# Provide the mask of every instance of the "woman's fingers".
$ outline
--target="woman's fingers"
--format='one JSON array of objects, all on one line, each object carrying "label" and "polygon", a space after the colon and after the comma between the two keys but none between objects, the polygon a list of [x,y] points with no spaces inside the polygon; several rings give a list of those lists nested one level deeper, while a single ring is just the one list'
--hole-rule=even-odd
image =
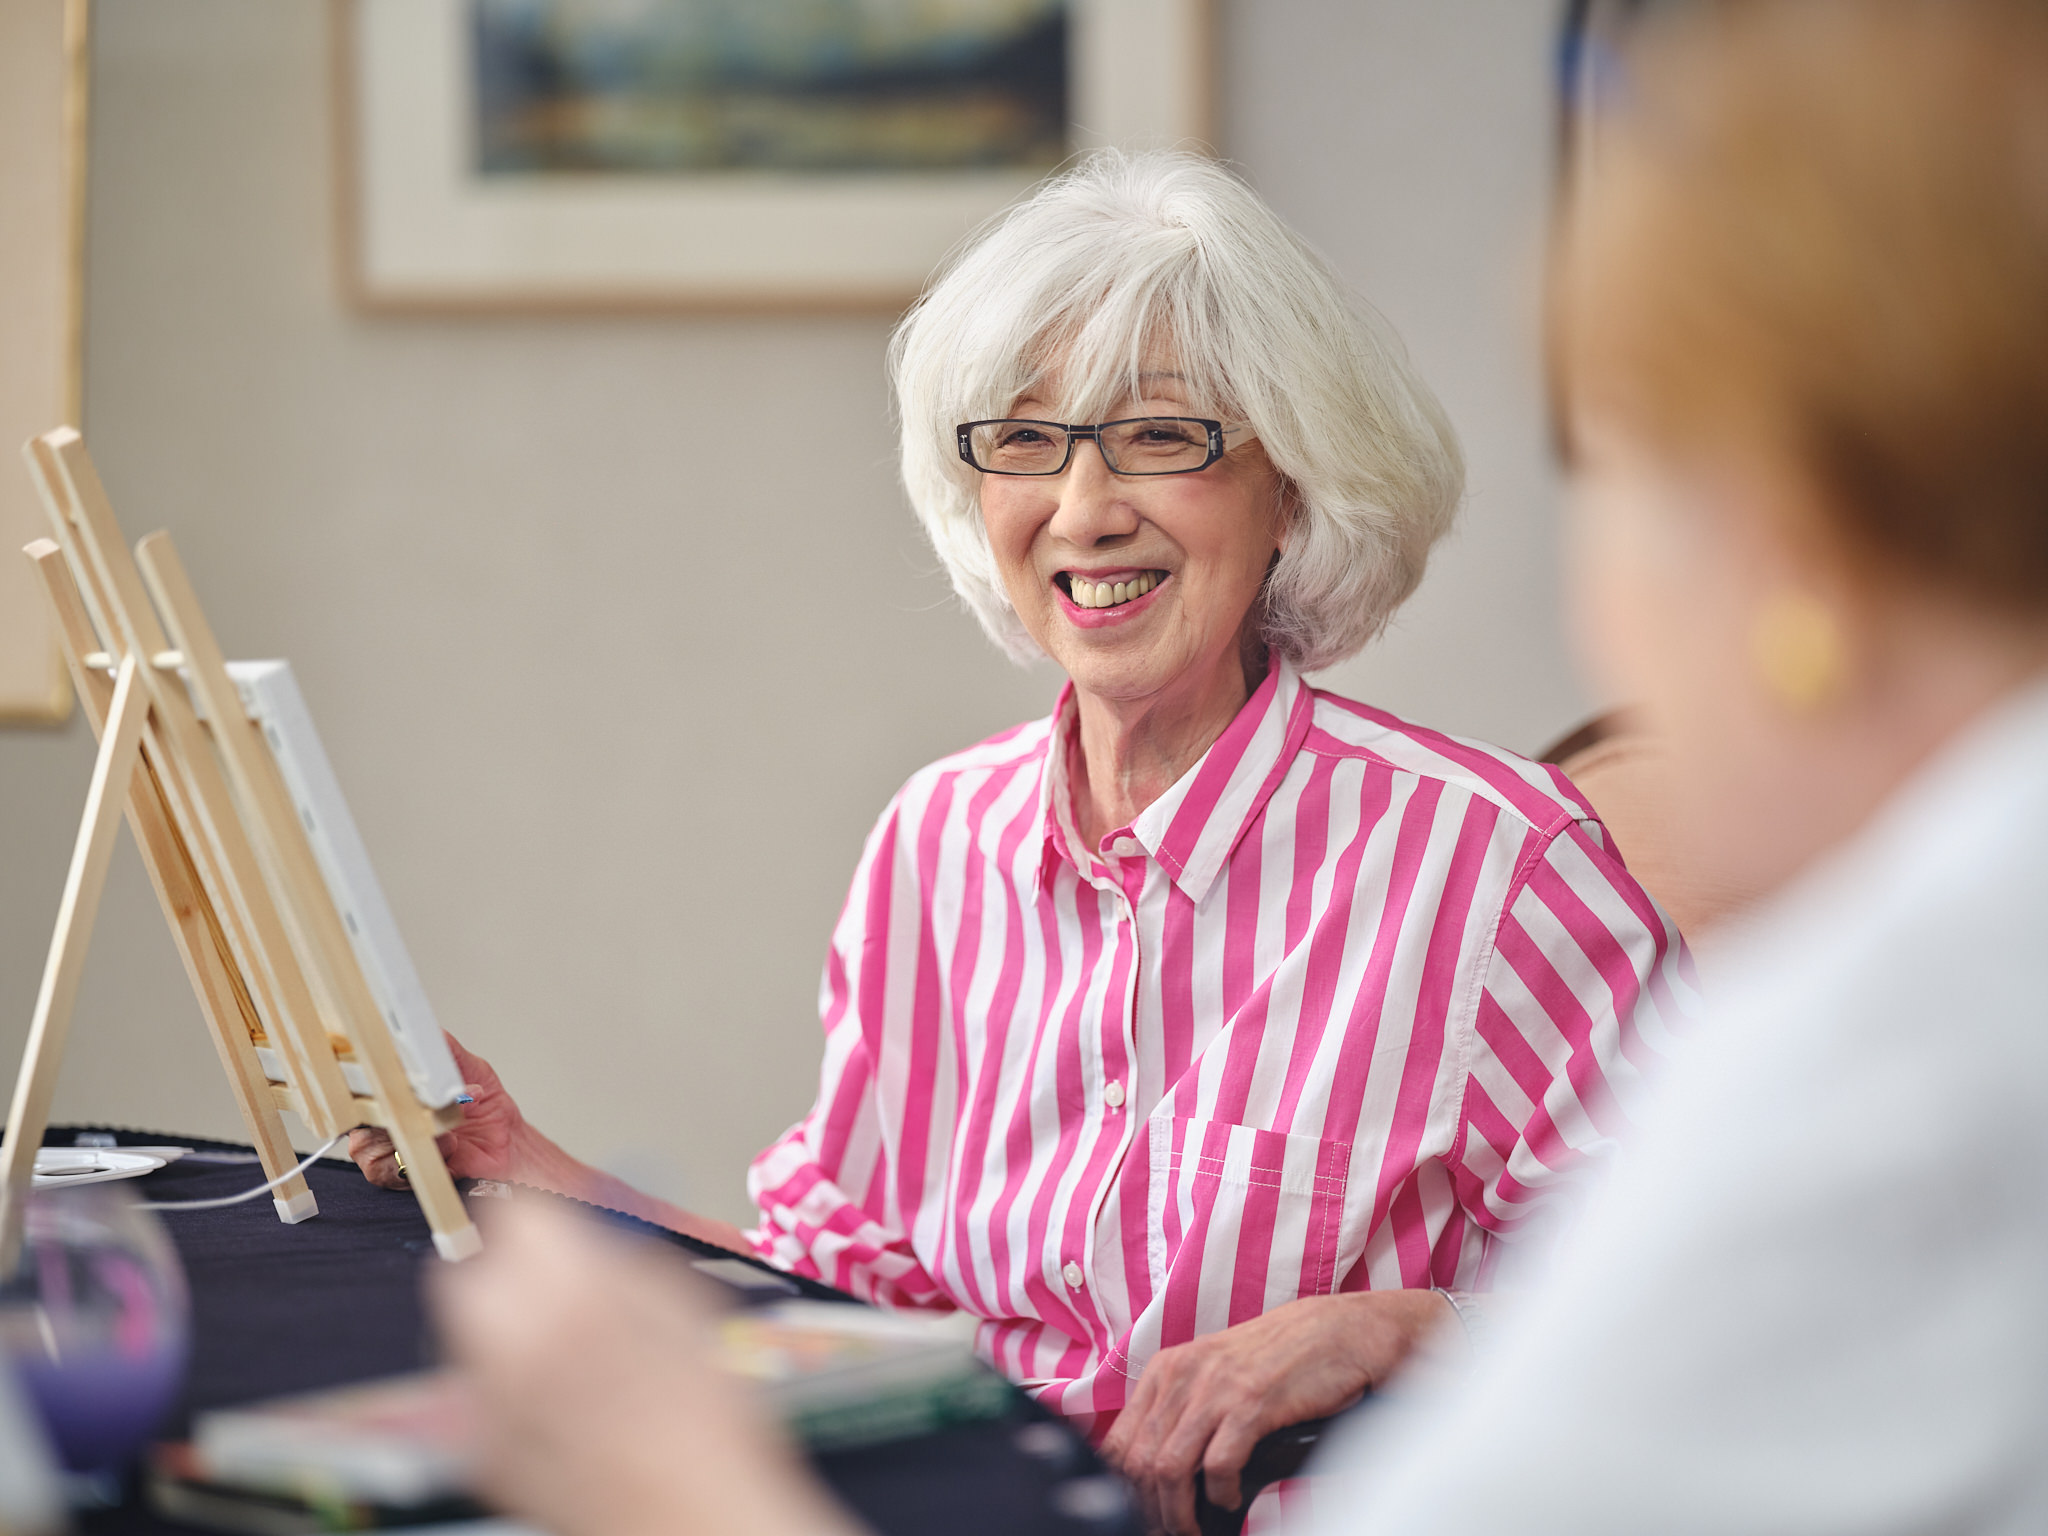
[{"label": "woman's fingers", "polygon": [[[513,1179],[524,1122],[521,1114],[488,1062],[466,1049],[453,1035],[443,1032],[463,1078],[467,1099],[460,1124],[436,1137],[436,1146],[450,1174],[457,1178]],[[390,1138],[384,1131],[365,1127],[351,1133],[350,1154],[370,1182],[393,1190],[406,1188]]]},{"label": "woman's fingers", "polygon": [[470,1101],[464,1105],[462,1120],[443,1144],[443,1155],[455,1177],[514,1179],[518,1152],[525,1129],[523,1116],[490,1064],[447,1037],[465,1078],[464,1091]]},{"label": "woman's fingers", "polygon": [[1194,1480],[1221,1409],[1216,1394],[1205,1389],[1203,1352],[1186,1346],[1164,1351],[1148,1365],[1132,1398],[1103,1444],[1103,1453],[1132,1483],[1148,1528],[1181,1536],[1194,1536]]},{"label": "woman's fingers", "polygon": [[475,1095],[498,1091],[500,1086],[497,1074],[489,1062],[467,1048],[451,1033],[444,1030],[444,1037],[450,1048],[458,1069],[464,1077],[466,1090]]},{"label": "woman's fingers", "polygon": [[1263,1401],[1258,1389],[1232,1371],[1226,1358],[1214,1354],[1191,1362],[1183,1373],[1187,1379],[1175,1421],[1166,1431],[1152,1471],[1162,1529],[1178,1536],[1197,1536],[1196,1501],[1197,1480],[1206,1477],[1209,1501],[1234,1509],[1239,1501],[1238,1475],[1258,1434],[1225,1433],[1234,1420]]},{"label": "woman's fingers", "polygon": [[1202,1473],[1207,1499],[1221,1508],[1236,1509],[1242,1505],[1241,1473],[1259,1439],[1272,1430],[1285,1426],[1265,1424],[1260,1420],[1233,1413],[1224,1415],[1209,1439],[1202,1458]]},{"label": "woman's fingers", "polygon": [[349,1154],[369,1182],[389,1189],[403,1189],[407,1186],[398,1169],[396,1152],[388,1133],[378,1128],[360,1127],[350,1132],[348,1147]]},{"label": "woman's fingers", "polygon": [[348,1146],[349,1156],[368,1174],[371,1161],[389,1154],[392,1149],[392,1142],[387,1132],[380,1128],[364,1126],[356,1128],[350,1132]]},{"label": "woman's fingers", "polygon": [[1129,1447],[1135,1443],[1139,1429],[1149,1416],[1164,1373],[1148,1368],[1136,1385],[1109,1432],[1098,1447],[1100,1454],[1113,1466],[1120,1470],[1124,1468]]},{"label": "woman's fingers", "polygon": [[1148,1471],[1162,1391],[1170,1371],[1160,1370],[1157,1356],[1137,1383],[1111,1430],[1099,1447],[1100,1455],[1132,1484],[1141,1516],[1148,1531],[1160,1529]]},{"label": "woman's fingers", "polygon": [[1340,1409],[1395,1370],[1417,1341],[1443,1320],[1442,1298],[1420,1290],[1303,1298],[1233,1327],[1163,1350],[1152,1359],[1102,1449],[1136,1486],[1141,1507],[1155,1530],[1193,1531],[1194,1477],[1201,1474],[1211,1501],[1230,1508],[1242,1503],[1242,1468],[1262,1434]]},{"label": "woman's fingers", "polygon": [[1198,1401],[1189,1404],[1169,1434],[1154,1464],[1152,1482],[1160,1529],[1174,1536],[1200,1536],[1195,1514],[1195,1480],[1217,1421],[1211,1403]]}]

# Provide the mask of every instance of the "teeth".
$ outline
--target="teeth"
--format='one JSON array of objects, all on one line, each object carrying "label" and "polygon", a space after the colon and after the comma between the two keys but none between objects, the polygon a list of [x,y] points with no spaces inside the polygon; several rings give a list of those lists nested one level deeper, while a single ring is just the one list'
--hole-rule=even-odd
[{"label": "teeth", "polygon": [[1160,573],[1146,572],[1125,582],[1107,583],[1093,583],[1077,576],[1069,577],[1072,599],[1078,607],[1096,609],[1110,607],[1142,596],[1157,586],[1161,577]]}]

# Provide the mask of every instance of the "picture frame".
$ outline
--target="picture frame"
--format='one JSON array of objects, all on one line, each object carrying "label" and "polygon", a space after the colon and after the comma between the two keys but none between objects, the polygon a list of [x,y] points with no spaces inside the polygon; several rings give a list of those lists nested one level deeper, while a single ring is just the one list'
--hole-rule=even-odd
[{"label": "picture frame", "polygon": [[15,453],[32,436],[80,419],[82,402],[83,276],[90,12],[88,0],[13,0],[0,8],[0,433],[8,467],[0,470],[0,724],[55,725],[69,718],[73,701],[71,684],[32,564],[21,550],[43,531],[43,515],[31,479]]},{"label": "picture frame", "polygon": [[[557,160],[536,169],[485,165],[494,137],[481,67],[494,0],[331,0],[335,49],[341,278],[348,298],[362,309],[404,311],[571,309],[896,310],[910,303],[951,248],[1075,151],[1099,145],[1209,148],[1211,95],[1209,0],[1013,0],[1008,8],[1062,11],[1066,132],[1052,153],[1041,133],[1034,162],[943,166],[764,164],[664,167],[559,164],[589,146],[548,142]],[[795,125],[778,141],[771,112],[769,151],[811,152],[846,140],[816,129],[806,145]],[[542,130],[601,120],[595,111],[570,120],[557,101]],[[522,0],[495,8],[525,19],[557,0]],[[781,97],[769,105],[786,116],[806,108]],[[754,112],[753,137],[760,139],[760,102],[739,102]],[[928,128],[911,148],[938,142]]]}]

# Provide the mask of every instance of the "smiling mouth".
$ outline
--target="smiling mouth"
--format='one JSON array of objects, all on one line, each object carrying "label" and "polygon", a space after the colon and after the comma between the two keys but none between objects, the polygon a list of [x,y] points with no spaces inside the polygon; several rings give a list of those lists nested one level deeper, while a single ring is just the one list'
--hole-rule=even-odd
[{"label": "smiling mouth", "polygon": [[1053,580],[1076,606],[1085,609],[1107,608],[1145,595],[1166,580],[1171,573],[1163,570],[1147,570],[1120,582],[1093,582],[1069,572],[1059,572]]}]

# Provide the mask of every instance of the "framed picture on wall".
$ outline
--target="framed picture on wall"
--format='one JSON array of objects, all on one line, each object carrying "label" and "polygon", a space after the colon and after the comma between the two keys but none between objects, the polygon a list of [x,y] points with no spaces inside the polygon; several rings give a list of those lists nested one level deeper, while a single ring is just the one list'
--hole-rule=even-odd
[{"label": "framed picture on wall", "polygon": [[1206,0],[335,0],[344,279],[354,300],[371,308],[902,307],[960,238],[1075,151],[1100,144],[1208,146],[1209,26]]},{"label": "framed picture on wall", "polygon": [[43,590],[21,546],[51,531],[18,448],[32,436],[80,420],[88,0],[10,0],[0,7],[0,449],[0,680],[0,722],[55,723],[68,717],[72,695]]}]

